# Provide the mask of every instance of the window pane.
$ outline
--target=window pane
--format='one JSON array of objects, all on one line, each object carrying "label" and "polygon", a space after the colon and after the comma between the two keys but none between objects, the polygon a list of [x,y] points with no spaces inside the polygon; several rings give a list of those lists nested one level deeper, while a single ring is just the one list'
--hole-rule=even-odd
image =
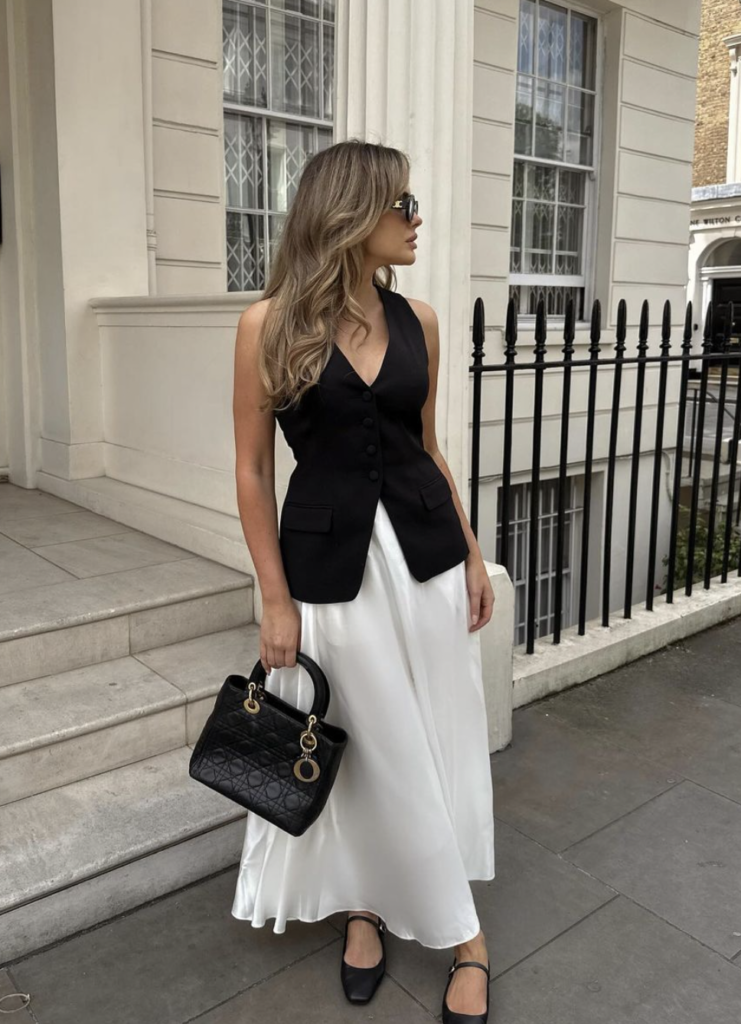
[{"label": "window pane", "polygon": [[560,170],[559,175],[559,202],[580,205],[584,205],[584,197],[585,175],[577,171]]},{"label": "window pane", "polygon": [[527,273],[542,274],[551,272],[554,223],[554,207],[550,204],[527,202],[525,208],[525,257],[523,272]]},{"label": "window pane", "polygon": [[298,125],[271,120],[268,124],[268,206],[271,211],[286,212],[296,193],[301,173],[305,164],[314,153],[314,143],[315,129],[310,126]]},{"label": "window pane", "polygon": [[579,207],[565,206],[559,206],[557,216],[557,236],[556,245],[557,251],[555,273],[574,275],[580,273],[581,258],[580,254],[582,234],[582,211]]},{"label": "window pane", "polygon": [[556,183],[557,169],[553,167],[531,164],[527,164],[526,193],[527,198],[541,200],[554,201],[556,194]]},{"label": "window pane", "polygon": [[522,0],[520,5],[518,51],[518,71],[533,74],[534,60],[534,41],[535,7],[534,0]]},{"label": "window pane", "polygon": [[596,64],[595,55],[596,23],[594,19],[571,12],[569,68],[569,83],[589,89],[594,89],[596,82]]},{"label": "window pane", "polygon": [[594,111],[594,97],[590,94],[573,89],[568,89],[567,125],[564,158],[566,162],[579,164],[592,165],[592,146]]},{"label": "window pane", "polygon": [[268,262],[272,260],[275,250],[276,245],[280,238],[281,233],[285,220],[285,215],[279,214],[269,216],[268,221],[269,226],[268,255]]},{"label": "window pane", "polygon": [[224,112],[224,121],[226,200],[227,206],[245,209],[259,210],[263,208],[262,135],[260,118]]},{"label": "window pane", "polygon": [[522,232],[523,204],[522,200],[515,199],[513,203],[511,238],[511,247],[510,270],[513,272],[521,272],[522,260]]},{"label": "window pane", "polygon": [[542,0],[539,6],[537,36],[537,75],[554,81],[562,82],[566,80],[566,40],[567,12],[562,8]]},{"label": "window pane", "polygon": [[535,156],[561,160],[564,155],[563,151],[565,120],[565,87],[538,80],[536,84],[535,117]]},{"label": "window pane", "polygon": [[271,105],[273,110],[306,116],[321,117],[322,69],[319,59],[319,22],[271,11],[270,16],[271,46]]},{"label": "window pane", "polygon": [[320,4],[319,0],[271,0],[271,6],[276,9],[310,16],[316,18],[320,17]]},{"label": "window pane", "polygon": [[330,122],[334,119],[334,85],[335,67],[334,30],[333,26],[325,24],[322,29],[323,35],[323,74],[322,81],[324,118]]},{"label": "window pane", "polygon": [[518,75],[515,115],[515,152],[526,155],[532,155],[533,111],[533,80],[522,75]]},{"label": "window pane", "polygon": [[264,286],[264,220],[262,215],[248,214],[227,211],[226,235],[227,239],[227,269],[229,290],[261,290]]},{"label": "window pane", "polygon": [[224,99],[252,106],[266,107],[268,102],[267,91],[267,50],[266,17],[264,9],[238,4],[227,0],[223,9],[223,33]]},{"label": "window pane", "polygon": [[324,0],[323,9],[323,16],[326,21],[334,22],[335,18],[335,0]]}]

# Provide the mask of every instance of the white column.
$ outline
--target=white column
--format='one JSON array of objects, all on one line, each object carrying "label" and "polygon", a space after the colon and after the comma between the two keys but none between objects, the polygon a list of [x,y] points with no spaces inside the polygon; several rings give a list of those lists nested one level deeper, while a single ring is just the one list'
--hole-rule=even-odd
[{"label": "white column", "polygon": [[420,202],[421,224],[415,265],[396,267],[400,293],[429,302],[439,317],[441,350],[437,399],[437,438],[465,504],[468,492],[468,370],[470,343],[471,146],[473,79],[473,3],[444,0],[342,0],[337,10],[336,140],[357,137],[402,149],[411,159],[411,185]]},{"label": "white column", "polygon": [[729,48],[730,58],[730,91],[726,182],[737,182],[741,176],[741,135],[739,121],[741,114],[741,73],[739,72],[741,56],[741,34],[725,37],[724,41]]}]

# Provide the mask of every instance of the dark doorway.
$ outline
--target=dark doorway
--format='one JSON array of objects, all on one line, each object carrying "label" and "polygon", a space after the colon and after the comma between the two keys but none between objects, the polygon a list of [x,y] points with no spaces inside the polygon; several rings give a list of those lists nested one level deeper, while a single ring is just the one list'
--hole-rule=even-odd
[{"label": "dark doorway", "polygon": [[[732,319],[730,337],[730,351],[735,354],[735,358],[729,360],[729,365],[737,369],[741,361],[741,278],[714,279],[712,296],[713,312],[713,340],[712,347],[713,351],[721,351],[726,324],[729,314],[729,304],[732,303]],[[720,361],[711,361],[709,365],[720,365]]]}]

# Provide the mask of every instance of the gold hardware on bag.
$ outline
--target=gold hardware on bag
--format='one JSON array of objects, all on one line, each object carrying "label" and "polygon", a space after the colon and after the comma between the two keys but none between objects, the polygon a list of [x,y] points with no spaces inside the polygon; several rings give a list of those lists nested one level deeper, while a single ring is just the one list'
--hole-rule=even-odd
[{"label": "gold hardware on bag", "polygon": [[[311,753],[315,750],[318,743],[317,736],[312,732],[312,728],[317,721],[316,715],[308,715],[307,724],[307,729],[300,734],[300,743],[303,753],[297,760],[294,765],[294,774],[300,780],[306,782],[313,782],[319,777],[320,771],[320,765],[311,757]],[[312,769],[312,775],[306,778],[301,772],[301,767],[303,763],[308,763]]]},{"label": "gold hardware on bag", "polygon": [[243,703],[244,708],[251,714],[257,714],[260,710],[259,702],[254,697],[254,692],[257,687],[256,683],[251,681],[249,684],[249,692],[248,696]]}]

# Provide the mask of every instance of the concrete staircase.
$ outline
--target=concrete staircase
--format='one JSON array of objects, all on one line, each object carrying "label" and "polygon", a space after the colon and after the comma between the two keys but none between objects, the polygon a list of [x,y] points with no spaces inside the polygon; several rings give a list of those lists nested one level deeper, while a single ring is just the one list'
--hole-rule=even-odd
[{"label": "concrete staircase", "polygon": [[229,671],[249,672],[259,655],[259,627],[253,620],[253,578],[48,494],[0,484],[0,965],[239,861],[247,812],[188,777],[188,759],[220,686]]}]

